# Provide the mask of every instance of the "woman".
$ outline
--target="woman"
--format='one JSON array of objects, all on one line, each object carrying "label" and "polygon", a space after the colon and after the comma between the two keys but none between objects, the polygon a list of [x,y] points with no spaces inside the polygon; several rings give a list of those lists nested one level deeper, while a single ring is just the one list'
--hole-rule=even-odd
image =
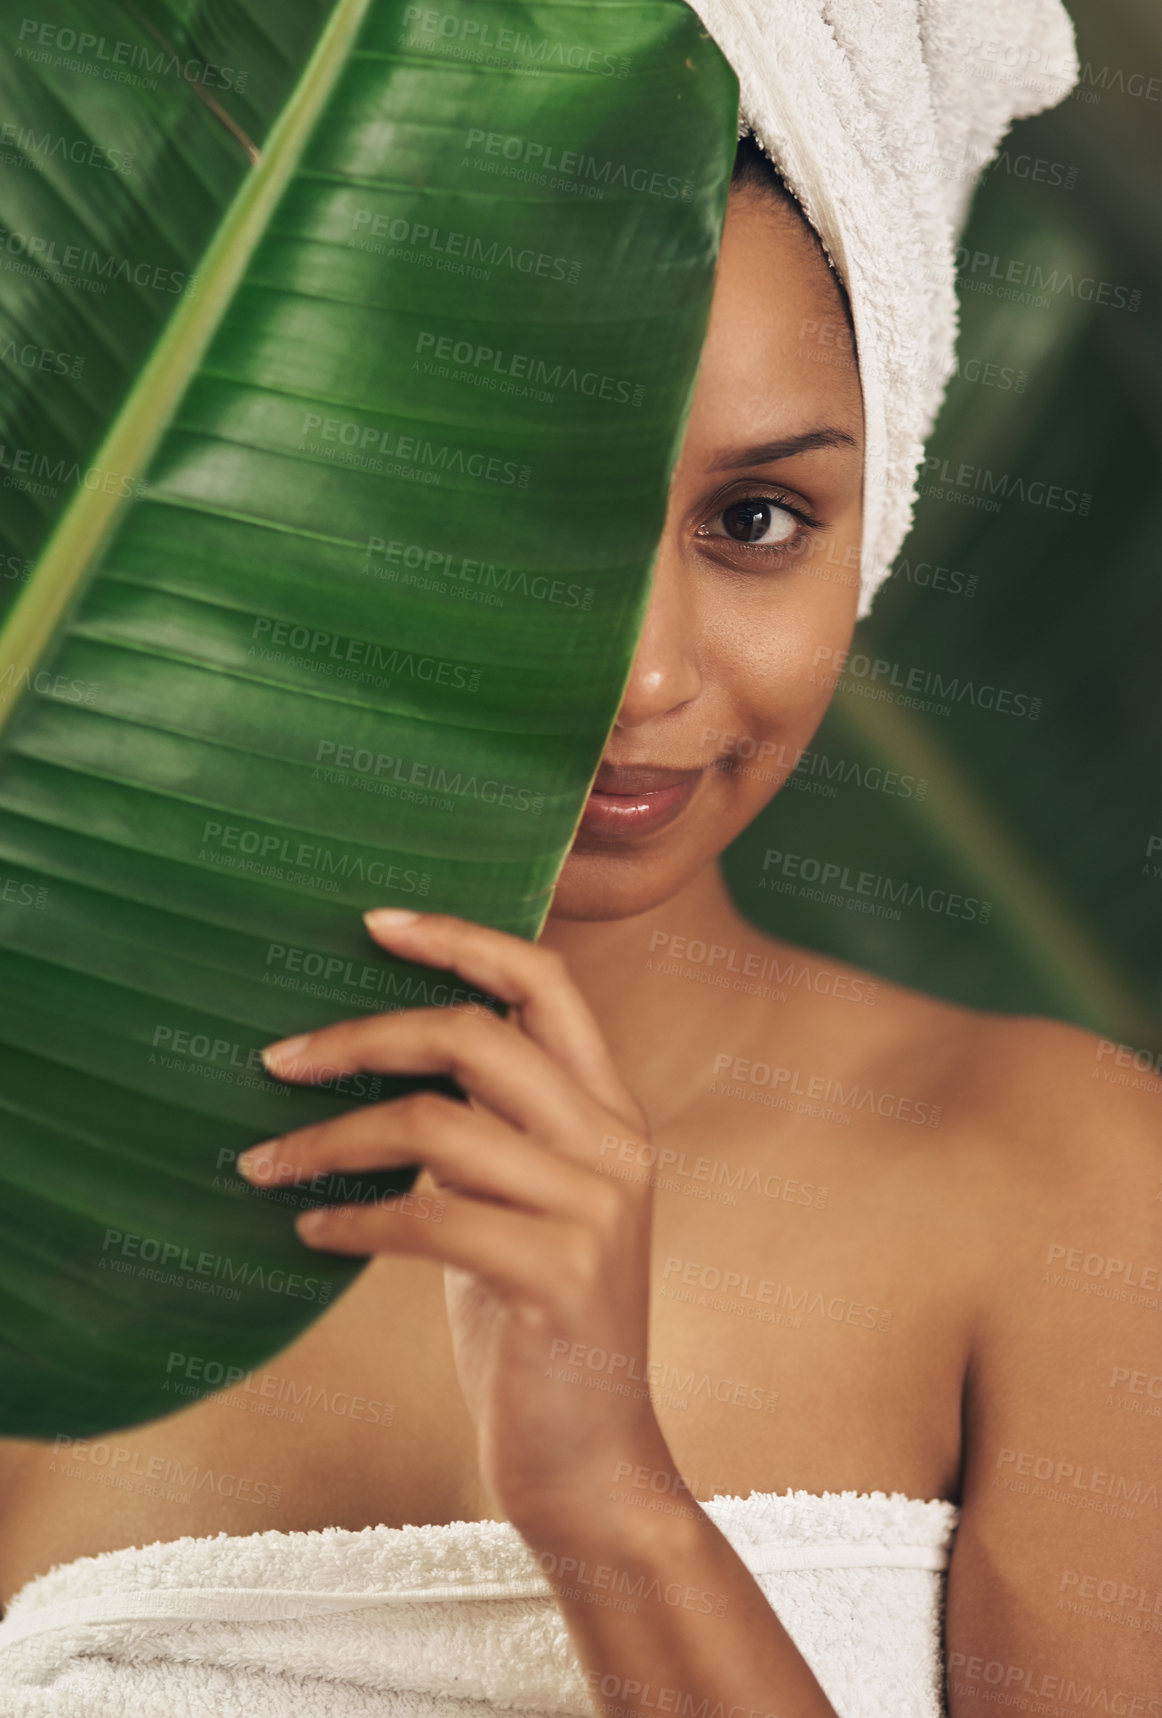
[{"label": "woman", "polygon": [[[1064,1024],[989,1016],[928,998],[764,936],[733,908],[718,857],[769,800],[822,719],[831,685],[819,669],[849,645],[858,585],[834,572],[858,561],[864,422],[855,364],[822,364],[802,331],[847,320],[845,297],[811,229],[746,142],[730,196],[708,335],[656,567],[652,598],[620,712],[538,947],[450,917],[370,913],[369,934],[391,952],[448,969],[513,1005],[507,1021],[469,1007],[348,1020],[266,1052],[279,1079],[308,1081],[322,1071],[449,1072],[471,1096],[468,1107],[429,1094],[359,1111],[252,1151],[243,1171],[256,1185],[422,1160],[415,1193],[397,1202],[297,1219],[309,1247],[373,1257],[357,1284],[266,1372],[163,1420],[109,1440],[127,1472],[228,1466],[248,1483],[187,1499],[93,1484],[93,1464],[32,1443],[3,1449],[0,1599],[74,1559],[182,1538],[510,1522],[550,1583],[594,1711],[629,1718],[665,1711],[807,1718],[942,1710],[930,1666],[896,1662],[871,1558],[849,1600],[826,1588],[781,1612],[705,1503],[787,1495],[830,1542],[838,1511],[909,1499],[959,1521],[948,1570],[943,1666],[952,1718],[1011,1704],[1028,1711],[1162,1713],[1151,1679],[1158,1507],[1150,1423],[1116,1381],[1150,1372],[1155,1317],[1147,1295],[1090,1296],[1092,1256],[1111,1285],[1150,1259],[1159,1167],[1148,1095],[1095,1081],[1099,1041]],[[693,939],[731,986],[699,984],[681,956]],[[255,1411],[262,1397],[322,1403],[284,1418]],[[1096,1581],[1128,1595],[1108,1608],[1082,1601]],[[935,1629],[940,1595],[934,1582],[919,1622]],[[862,1606],[860,1658],[841,1663]],[[604,1602],[625,1578],[638,1602]],[[368,1702],[358,1711],[433,1710]]]}]

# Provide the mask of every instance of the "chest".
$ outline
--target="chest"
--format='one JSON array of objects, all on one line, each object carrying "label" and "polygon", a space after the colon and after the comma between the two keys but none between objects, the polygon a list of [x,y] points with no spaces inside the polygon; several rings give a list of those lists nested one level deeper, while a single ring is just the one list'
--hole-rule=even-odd
[{"label": "chest", "polygon": [[[901,1492],[916,1498],[957,1497],[968,1307],[946,1234],[912,1167],[873,1155],[853,1162],[849,1141],[796,1133],[777,1139],[716,1129],[704,1122],[655,1142],[650,1356],[642,1377],[596,1380],[598,1388],[649,1389],[666,1442],[694,1498],[769,1492]],[[6,1541],[18,1584],[22,1522],[33,1564],[178,1536],[478,1520],[496,1515],[477,1472],[474,1426],[459,1391],[438,1265],[384,1256],[371,1262],[351,1289],[292,1347],[217,1395],[192,1401],[194,1380],[173,1375],[174,1414],[64,1455],[43,1449],[26,1473],[21,1502],[8,1511]],[[622,1477],[650,1509],[669,1506],[651,1474]]]},{"label": "chest", "polygon": [[670,1140],[659,1158],[654,1230],[650,1385],[665,1436],[696,1497],[792,1489],[905,1492],[914,1497],[955,1496],[960,1462],[960,1415],[969,1312],[964,1280],[922,1178],[888,1158],[853,1162],[849,1141],[817,1128],[789,1131],[777,1139],[707,1134]]}]

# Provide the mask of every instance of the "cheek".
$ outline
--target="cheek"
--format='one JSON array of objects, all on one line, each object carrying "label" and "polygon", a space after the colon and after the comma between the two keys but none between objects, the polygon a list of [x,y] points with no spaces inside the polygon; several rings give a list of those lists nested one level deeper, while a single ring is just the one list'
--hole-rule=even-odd
[{"label": "cheek", "polygon": [[794,762],[793,747],[806,745],[825,712],[851,640],[858,597],[851,573],[842,581],[820,577],[815,567],[787,573],[777,601],[740,603],[728,617],[720,613],[718,630],[719,680],[729,732],[783,761]]}]

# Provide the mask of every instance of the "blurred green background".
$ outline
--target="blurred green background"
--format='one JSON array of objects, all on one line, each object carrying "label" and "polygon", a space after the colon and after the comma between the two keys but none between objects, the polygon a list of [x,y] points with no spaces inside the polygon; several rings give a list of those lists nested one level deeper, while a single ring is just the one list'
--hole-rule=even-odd
[{"label": "blurred green background", "polygon": [[[1158,122],[1162,74],[1153,7],[1124,1],[1070,0],[1083,70],[1080,88],[1053,112],[1016,123],[978,189],[962,245],[991,259],[961,270],[959,364],[927,452],[955,476],[963,462],[993,475],[969,478],[956,493],[983,498],[1002,475],[1092,496],[1087,515],[1010,496],[994,511],[927,495],[918,502],[913,529],[869,617],[857,627],[850,666],[801,770],[726,854],[725,871],[740,909],[769,933],[865,966],[898,981],[968,1005],[1062,1018],[1138,1048],[1162,1046],[1158,1004],[1162,914],[1162,778],[1158,692],[1160,652]],[[890,920],[769,891],[759,883],[768,847],[903,880],[993,903],[988,925],[914,905]],[[977,708],[967,695],[927,712],[865,696],[872,675],[856,653],[893,663],[898,684],[916,667],[1042,700],[1038,718]],[[924,799],[866,786],[873,765],[928,782]],[[1036,266],[1039,277],[1018,268],[1015,300],[997,290],[1012,261]],[[1086,300],[1077,284],[1089,278],[1110,285]]]}]

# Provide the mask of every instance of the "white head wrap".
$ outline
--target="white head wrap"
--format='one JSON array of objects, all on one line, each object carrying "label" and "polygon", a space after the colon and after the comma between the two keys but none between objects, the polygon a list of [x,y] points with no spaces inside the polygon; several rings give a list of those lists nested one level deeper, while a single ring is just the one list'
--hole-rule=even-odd
[{"label": "white head wrap", "polygon": [[980,170],[994,157],[1012,121],[1052,107],[1071,91],[1079,72],[1073,25],[1059,0],[688,0],[740,79],[740,135],[751,130],[799,201],[848,291],[854,322],[865,415],[864,502],[859,616],[865,616],[910,527],[923,448],[953,369],[958,310],[954,284],[956,247]]}]

